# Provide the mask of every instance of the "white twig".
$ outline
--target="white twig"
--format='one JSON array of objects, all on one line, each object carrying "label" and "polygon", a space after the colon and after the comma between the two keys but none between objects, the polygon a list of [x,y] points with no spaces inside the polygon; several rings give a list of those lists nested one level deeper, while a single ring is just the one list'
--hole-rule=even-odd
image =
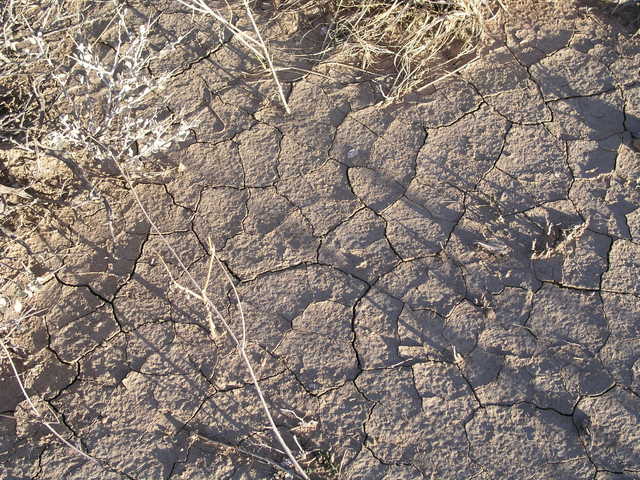
[{"label": "white twig", "polygon": [[243,0],[247,14],[251,22],[261,47],[263,49],[264,55],[277,88],[280,97],[286,112],[290,114],[291,112],[282,87],[271,59],[271,56],[266,45],[266,44],[261,35],[249,5],[248,0]]},{"label": "white twig", "polygon": [[178,0],[179,3],[194,11],[211,16],[235,34],[240,42],[249,49],[260,61],[264,60],[272,76],[285,111],[289,114],[291,113],[282,85],[277,76],[277,70],[273,63],[270,53],[257,25],[249,4],[248,0],[243,0],[243,4],[245,8],[257,38],[253,38],[245,32],[241,30],[215,10],[210,7],[202,0]]},{"label": "white twig", "polygon": [[235,450],[242,454],[256,459],[257,460],[270,465],[276,469],[296,478],[305,478],[307,477],[302,477],[298,474],[282,466],[266,457],[250,451],[241,447],[217,440],[206,437],[194,431],[195,436],[202,440],[202,441],[218,445]]},{"label": "white twig", "polygon": [[[209,241],[211,254],[206,283],[204,287],[200,287],[184,264],[179,255],[171,245],[152,219],[135,189],[132,182],[125,169],[114,159],[133,196],[136,203],[154,231],[165,245],[170,253],[177,261],[180,267],[194,287],[190,289],[179,283],[171,274],[167,265],[163,262],[171,279],[178,288],[193,297],[201,301],[210,315],[212,311],[234,342],[250,376],[253,385],[258,395],[263,410],[271,428],[272,432],[290,460],[298,473],[304,480],[310,480],[282,436],[274,420],[251,361],[247,355],[246,346],[246,330],[245,317],[237,290],[228,272],[216,255],[210,240]],[[217,261],[233,291],[237,299],[242,325],[242,336],[240,340],[227,321],[210,299],[206,291],[211,274],[213,259]],[[213,335],[215,329],[211,316],[207,315]]]},{"label": "white twig", "polygon": [[0,345],[9,363],[15,378],[18,384],[22,394],[34,414],[49,431],[60,441],[66,446],[90,461],[100,463],[98,460],[84,452],[80,449],[72,444],[58,433],[51,425],[51,422],[47,421],[34,404],[26,390],[11,355],[2,338],[0,338]]}]

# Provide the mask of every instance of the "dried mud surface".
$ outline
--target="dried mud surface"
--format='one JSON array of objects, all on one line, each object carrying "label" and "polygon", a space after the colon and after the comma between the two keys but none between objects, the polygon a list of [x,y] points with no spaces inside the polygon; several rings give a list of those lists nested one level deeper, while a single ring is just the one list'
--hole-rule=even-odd
[{"label": "dried mud surface", "polygon": [[[207,275],[208,237],[236,280],[247,318],[249,349],[278,422],[291,444],[335,453],[343,479],[640,479],[640,158],[634,138],[640,137],[640,44],[595,21],[580,21],[569,27],[531,25],[506,29],[504,39],[460,74],[402,102],[384,106],[373,84],[352,72],[313,67],[324,75],[304,75],[286,82],[292,115],[281,112],[270,81],[240,81],[243,59],[230,37],[223,48],[196,26],[197,49],[181,51],[170,103],[204,119],[187,148],[172,155],[187,168],[166,184],[137,184],[136,190],[195,279]],[[31,416],[4,364],[0,390],[0,477],[8,479],[277,479],[275,469],[202,437],[247,447],[281,463],[283,456],[259,444],[275,446],[250,381],[227,335],[210,338],[204,312],[170,281],[157,254],[164,255],[177,278],[186,281],[129,195],[113,199],[118,234],[114,245],[98,206],[94,215],[70,216],[66,235],[54,230],[33,241],[56,247],[65,266],[37,301],[49,310],[34,320],[20,342],[27,353],[19,364],[30,392],[63,420],[57,430],[103,463],[87,462],[59,444]],[[217,275],[210,293],[237,328],[239,319],[227,284]],[[166,11],[159,22],[169,35],[193,27],[186,12]]]}]

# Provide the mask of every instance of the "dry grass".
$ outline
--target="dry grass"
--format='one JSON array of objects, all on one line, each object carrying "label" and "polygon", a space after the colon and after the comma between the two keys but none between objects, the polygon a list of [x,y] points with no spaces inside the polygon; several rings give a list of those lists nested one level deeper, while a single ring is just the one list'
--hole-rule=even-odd
[{"label": "dry grass", "polygon": [[384,79],[383,87],[385,95],[390,99],[397,98],[423,85],[428,78],[454,69],[459,62],[470,57],[484,37],[489,24],[507,9],[501,0],[322,0],[288,0],[280,5],[280,11],[297,10],[304,11],[321,10],[328,19],[328,24],[325,28],[325,46],[337,51],[359,67],[382,75]]}]

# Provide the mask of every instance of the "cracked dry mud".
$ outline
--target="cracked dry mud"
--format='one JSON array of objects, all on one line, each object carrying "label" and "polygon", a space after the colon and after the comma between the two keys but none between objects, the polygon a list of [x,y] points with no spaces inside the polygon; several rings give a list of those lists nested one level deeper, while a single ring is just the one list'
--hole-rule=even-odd
[{"label": "cracked dry mud", "polygon": [[[640,155],[632,142],[640,135],[640,44],[593,20],[577,20],[571,25],[507,27],[504,38],[460,74],[402,102],[383,106],[373,84],[351,72],[315,67],[323,76],[309,75],[286,82],[292,115],[282,114],[269,80],[248,84],[239,80],[244,61],[236,49],[219,47],[195,26],[202,50],[180,52],[183,68],[176,78],[171,101],[204,118],[189,146],[173,155],[187,169],[167,184],[138,184],[136,190],[196,279],[207,275],[207,237],[234,276],[246,312],[249,349],[278,424],[293,446],[293,435],[306,450],[334,451],[344,479],[639,479],[640,470]],[[63,420],[57,430],[103,463],[90,463],[59,444],[32,417],[7,369],[0,388],[0,477],[8,479],[275,479],[275,469],[203,438],[249,447],[281,463],[283,455],[257,444],[273,444],[249,377],[227,336],[210,337],[204,312],[171,282],[157,256],[163,255],[178,278],[179,270],[128,195],[116,195],[118,243],[112,242],[102,213],[71,217],[67,236],[52,230],[39,240],[56,246],[65,263],[52,286],[38,297],[39,306],[51,309],[34,320],[20,342],[29,354],[20,363],[29,391]],[[238,328],[237,311],[224,278],[215,279],[211,296]],[[165,12],[159,23],[168,31],[192,28],[186,12]]]}]

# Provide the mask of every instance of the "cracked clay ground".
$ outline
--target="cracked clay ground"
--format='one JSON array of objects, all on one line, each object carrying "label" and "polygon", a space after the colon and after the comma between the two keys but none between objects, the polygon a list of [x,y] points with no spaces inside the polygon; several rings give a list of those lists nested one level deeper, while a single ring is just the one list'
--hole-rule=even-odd
[{"label": "cracked clay ground", "polygon": [[[640,478],[640,156],[635,138],[640,137],[640,42],[618,35],[613,27],[583,18],[565,27],[513,27],[475,63],[429,90],[390,105],[380,106],[379,89],[353,71],[307,66],[323,74],[284,78],[292,114],[283,114],[269,80],[240,81],[244,60],[231,37],[223,49],[205,25],[196,25],[197,49],[180,51],[171,101],[204,119],[188,145],[172,155],[186,167],[167,184],[140,183],[135,188],[194,277],[206,277],[208,237],[236,280],[247,318],[249,350],[279,426],[292,445],[334,453],[343,479],[576,479],[619,480]],[[282,463],[253,389],[231,341],[222,331],[212,340],[203,311],[170,281],[157,255],[171,259],[128,194],[112,197],[118,232],[114,245],[98,206],[93,215],[69,215],[66,230],[52,230],[37,240],[56,247],[65,265],[37,301],[47,312],[33,321],[21,344],[29,353],[21,362],[26,384],[43,409],[52,408],[63,422],[56,429],[102,463],[89,462],[60,444],[35,421],[6,370],[0,390],[0,476],[4,479],[279,479],[274,468],[208,439],[239,445]],[[239,319],[224,278],[217,278],[211,295],[237,328]],[[186,12],[166,11],[159,22],[166,35],[193,27]]]}]

